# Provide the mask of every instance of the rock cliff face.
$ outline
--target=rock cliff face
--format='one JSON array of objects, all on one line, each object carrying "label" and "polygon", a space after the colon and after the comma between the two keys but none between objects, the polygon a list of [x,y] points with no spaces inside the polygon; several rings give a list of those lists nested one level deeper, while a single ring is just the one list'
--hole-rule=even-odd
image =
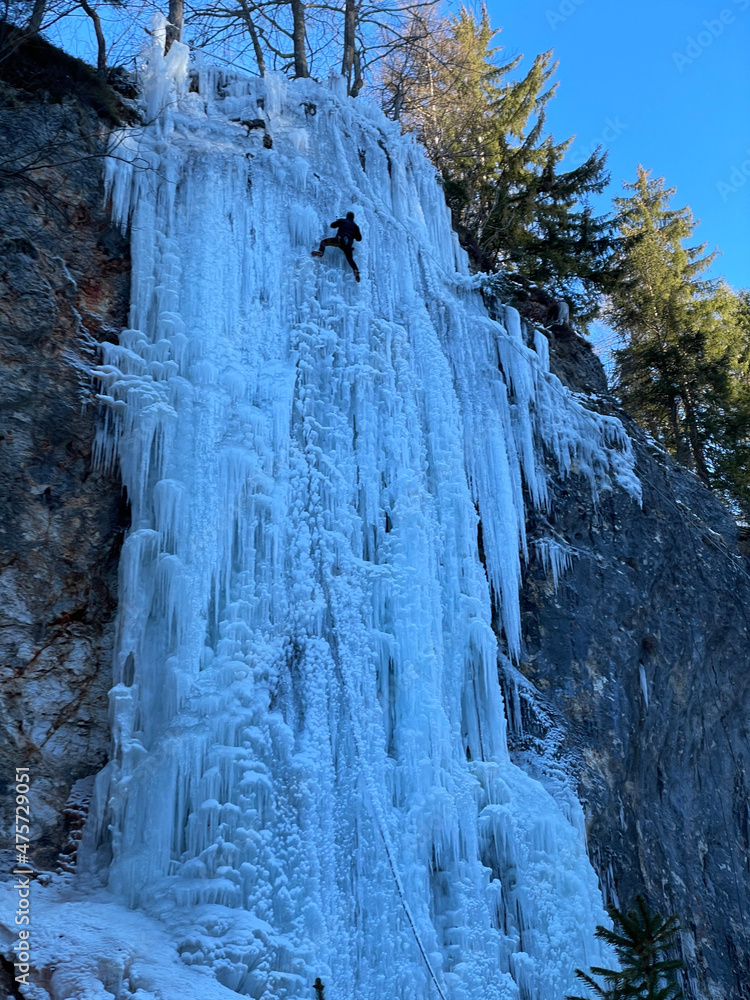
[{"label": "rock cliff face", "polygon": [[[636,448],[644,498],[642,509],[620,491],[606,494],[594,508],[589,491],[575,479],[553,480],[553,514],[529,523],[530,538],[553,531],[574,549],[572,565],[555,588],[538,560],[528,565],[523,595],[525,653],[520,676],[508,685],[517,690],[514,750],[544,780],[558,763],[574,776],[587,815],[590,854],[598,871],[606,901],[629,907],[639,891],[662,913],[678,915],[683,926],[682,943],[688,970],[685,986],[688,996],[742,1000],[750,996],[750,679],[750,561],[737,550],[737,526],[714,496],[628,422]],[[587,344],[577,338],[554,341],[551,351],[557,374],[576,391],[605,391],[604,375]],[[598,404],[614,412],[612,401],[601,397]]]},{"label": "rock cliff face", "polygon": [[[109,741],[107,696],[116,598],[117,552],[125,512],[117,479],[91,469],[96,417],[90,369],[96,358],[98,340],[115,337],[125,322],[129,290],[128,247],[109,222],[103,199],[101,162],[103,123],[93,109],[79,100],[52,101],[16,88],[0,80],[3,111],[0,117],[0,490],[0,682],[2,690],[0,772],[7,788],[17,764],[29,765],[32,774],[33,860],[40,867],[55,868],[70,836],[65,807],[73,783],[97,772],[106,759]],[[2,796],[0,822],[4,846],[11,844],[12,801],[7,793]]]}]

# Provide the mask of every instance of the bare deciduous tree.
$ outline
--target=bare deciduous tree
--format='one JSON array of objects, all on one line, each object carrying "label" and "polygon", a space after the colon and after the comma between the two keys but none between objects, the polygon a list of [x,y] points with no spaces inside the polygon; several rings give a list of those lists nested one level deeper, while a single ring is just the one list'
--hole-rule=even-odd
[{"label": "bare deciduous tree", "polygon": [[[363,87],[366,75],[372,76],[374,68],[385,55],[402,45],[406,33],[413,33],[419,14],[437,6],[438,0],[309,0],[215,0],[193,0],[197,4],[190,8],[189,20],[197,30],[197,43],[209,51],[220,42],[232,41],[242,58],[250,53],[260,76],[265,74],[267,65],[296,77],[325,76],[332,71],[340,71],[347,81],[348,94],[355,97]],[[242,47],[245,32],[250,41]]]},{"label": "bare deciduous tree", "polygon": [[[309,43],[307,24],[307,5],[301,0],[212,0],[189,7],[186,17],[194,29],[194,43],[210,53],[216,46],[230,44],[237,52],[237,63],[243,66],[248,49],[252,50],[252,59],[259,74],[265,75],[269,60],[273,69],[299,77],[310,76],[309,58],[313,53]],[[249,44],[245,44],[245,36],[249,36]]]},{"label": "bare deciduous tree", "polygon": [[35,0],[27,28],[30,35],[35,35],[40,31],[46,9],[46,0]]},{"label": "bare deciduous tree", "polygon": [[97,73],[102,79],[106,79],[106,43],[101,23],[101,19],[95,7],[92,7],[87,0],[79,0],[80,7],[92,21],[96,37],[97,45]]}]

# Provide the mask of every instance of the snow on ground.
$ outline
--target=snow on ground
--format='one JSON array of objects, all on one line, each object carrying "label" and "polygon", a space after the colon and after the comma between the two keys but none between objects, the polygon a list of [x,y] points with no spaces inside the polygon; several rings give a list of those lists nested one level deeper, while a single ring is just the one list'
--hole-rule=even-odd
[{"label": "snow on ground", "polygon": [[[210,970],[188,969],[176,953],[171,937],[159,921],[140,912],[127,909],[122,902],[101,889],[77,891],[72,888],[68,877],[52,877],[48,885],[33,884],[31,913],[32,919],[30,943],[33,967],[44,970],[40,984],[31,987],[21,986],[23,996],[31,1000],[46,1000],[49,996],[90,1000],[166,1000],[229,1000],[237,995],[220,984]],[[17,906],[17,894],[11,883],[0,884],[0,944],[8,956],[17,937],[9,929],[14,926],[14,913]]]},{"label": "snow on ground", "polygon": [[[549,373],[545,337],[528,333],[510,308],[503,325],[489,320],[450,225],[440,188],[421,150],[370,104],[345,98],[340,82],[235,79],[201,66],[199,91],[186,87],[187,50],[176,44],[163,60],[158,30],[144,77],[147,126],[116,135],[107,174],[116,217],[131,228],[133,276],[130,324],[117,345],[105,345],[101,398],[109,416],[98,446],[101,461],[119,461],[132,509],[132,527],[122,553],[118,650],[113,695],[114,759],[97,781],[96,805],[81,852],[83,869],[107,875],[111,896],[53,885],[35,888],[37,962],[61,963],[87,985],[67,993],[62,972],[44,980],[44,996],[119,997],[310,997],[316,975],[326,983],[326,999],[559,1000],[573,983],[573,969],[601,959],[594,926],[606,919],[585,847],[582,811],[563,790],[557,800],[508,760],[497,656],[518,656],[520,559],[525,551],[523,482],[533,503],[547,505],[542,451],[554,456],[563,471],[588,477],[595,495],[616,482],[638,495],[629,442],[618,421],[590,412]],[[365,238],[354,247],[363,281],[357,285],[339,250],[309,256],[330,223],[351,208]],[[491,624],[493,594],[508,648],[500,652]],[[568,557],[551,542],[545,555],[557,575]],[[477,551],[478,514],[482,519],[484,566]]]}]

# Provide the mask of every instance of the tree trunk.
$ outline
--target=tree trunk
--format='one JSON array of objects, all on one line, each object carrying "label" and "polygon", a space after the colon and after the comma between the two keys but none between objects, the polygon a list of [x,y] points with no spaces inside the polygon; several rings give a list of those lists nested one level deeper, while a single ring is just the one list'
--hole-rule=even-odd
[{"label": "tree trunk", "polygon": [[356,0],[345,0],[344,23],[343,55],[342,62],[342,75],[346,78],[348,88],[351,84],[351,73],[354,62],[355,52],[356,5]]},{"label": "tree trunk", "polygon": [[258,32],[254,23],[246,0],[240,0],[243,13],[243,17],[248,29],[252,43],[260,77],[264,77],[266,72],[265,60],[263,50],[260,43]]},{"label": "tree trunk", "polygon": [[690,448],[685,438],[681,424],[679,412],[678,396],[672,395],[669,400],[670,420],[674,440],[675,456],[679,463],[690,469],[692,468],[692,457]]},{"label": "tree trunk", "polygon": [[168,21],[165,40],[165,55],[168,51],[174,41],[180,41],[182,32],[184,15],[184,0],[169,0],[168,15]]},{"label": "tree trunk", "polygon": [[399,80],[396,87],[393,102],[393,117],[397,122],[400,118],[404,104],[404,93],[403,82]]},{"label": "tree trunk", "polygon": [[309,77],[306,55],[306,40],[304,4],[301,0],[291,0],[293,24],[294,66],[296,78],[305,78]]},{"label": "tree trunk", "polygon": [[265,77],[266,69],[264,55],[254,23],[250,20],[248,24],[249,33],[250,33],[260,77]]},{"label": "tree trunk", "polygon": [[354,55],[353,67],[354,71],[354,80],[350,89],[350,93],[352,97],[356,97],[364,84],[364,80],[362,76],[361,62],[360,53],[355,50]]},{"label": "tree trunk", "polygon": [[96,9],[90,6],[87,0],[79,0],[80,5],[84,11],[93,23],[97,41],[97,72],[101,79],[106,79],[106,44],[101,24],[101,21]]},{"label": "tree trunk", "polygon": [[27,29],[29,35],[34,36],[39,32],[46,10],[47,0],[35,0],[31,15]]},{"label": "tree trunk", "polygon": [[703,483],[710,487],[711,481],[705,458],[703,444],[701,440],[691,392],[685,387],[683,397],[689,444],[696,473]]}]

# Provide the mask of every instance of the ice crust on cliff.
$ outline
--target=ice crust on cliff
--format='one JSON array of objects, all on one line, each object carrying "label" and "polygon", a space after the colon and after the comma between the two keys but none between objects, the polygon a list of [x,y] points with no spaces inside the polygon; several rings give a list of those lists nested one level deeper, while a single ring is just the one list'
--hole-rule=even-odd
[{"label": "ice crust on cliff", "polygon": [[[132,308],[118,345],[104,345],[101,399],[109,414],[98,447],[101,461],[119,461],[133,516],[121,561],[119,635],[112,703],[115,743],[112,762],[101,776],[80,863],[91,868],[111,844],[110,892],[138,911],[163,922],[202,998],[229,991],[258,998],[310,998],[313,978],[323,978],[327,999],[560,1000],[573,983],[573,970],[603,959],[593,929],[606,919],[586,851],[582,809],[567,791],[552,795],[508,759],[497,657],[520,653],[519,581],[525,542],[523,501],[546,507],[545,453],[565,472],[587,476],[595,494],[616,482],[638,495],[629,441],[617,420],[589,411],[550,373],[544,336],[528,334],[511,308],[502,323],[490,320],[452,229],[441,190],[421,149],[369,103],[347,99],[340,83],[234,78],[209,66],[198,66],[199,89],[186,87],[187,49],[176,43],[164,60],[157,30],[144,77],[148,125],[116,134],[106,170],[116,219],[132,233]],[[358,286],[338,250],[309,257],[331,221],[352,208],[365,239],[354,248],[363,279]],[[570,555],[552,543],[544,553],[556,575]],[[508,648],[501,653],[491,625],[494,599]],[[272,147],[241,122],[263,118]]]}]

